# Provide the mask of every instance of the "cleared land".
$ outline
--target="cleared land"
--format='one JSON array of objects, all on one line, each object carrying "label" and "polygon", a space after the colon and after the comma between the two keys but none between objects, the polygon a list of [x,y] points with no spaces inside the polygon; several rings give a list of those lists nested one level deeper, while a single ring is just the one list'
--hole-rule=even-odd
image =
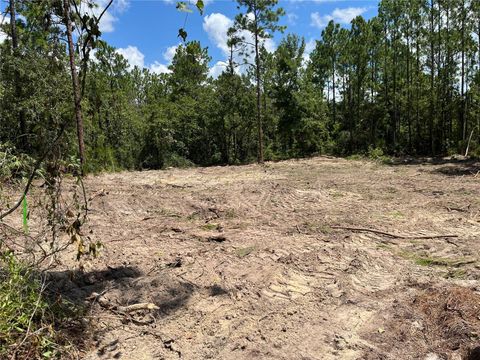
[{"label": "cleared land", "polygon": [[[480,172],[479,162],[420,161],[389,166],[370,162],[321,157],[313,159],[245,166],[116,173],[87,177],[86,186],[94,198],[91,202],[89,229],[106,246],[99,258],[84,265],[84,272],[62,276],[61,268],[75,265],[68,255],[53,276],[64,295],[88,304],[92,329],[80,336],[90,340],[84,357],[88,359],[254,359],[463,359],[480,344]],[[108,307],[145,303],[154,303],[160,309],[134,311],[127,314]],[[358,230],[352,228],[376,230],[398,236]],[[102,294],[101,301],[92,297],[92,293]]]}]

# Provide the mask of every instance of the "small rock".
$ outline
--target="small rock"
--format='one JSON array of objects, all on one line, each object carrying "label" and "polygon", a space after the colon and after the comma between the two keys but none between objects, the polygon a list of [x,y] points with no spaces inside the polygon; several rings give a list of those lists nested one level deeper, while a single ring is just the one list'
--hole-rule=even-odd
[{"label": "small rock", "polygon": [[343,350],[347,348],[348,344],[344,337],[340,335],[336,334],[334,336],[334,341],[336,349],[341,350]]},{"label": "small rock", "polygon": [[412,326],[415,330],[416,329],[420,331],[423,331],[424,329],[424,327],[422,323],[418,321],[414,321],[412,324]]}]

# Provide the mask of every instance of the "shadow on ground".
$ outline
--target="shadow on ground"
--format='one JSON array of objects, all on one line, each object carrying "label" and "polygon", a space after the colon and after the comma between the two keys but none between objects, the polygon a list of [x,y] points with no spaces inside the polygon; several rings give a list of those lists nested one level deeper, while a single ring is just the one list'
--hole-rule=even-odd
[{"label": "shadow on ground", "polygon": [[[110,342],[106,345],[100,346],[105,335],[110,329],[103,330],[96,326],[102,317],[117,317],[120,324],[148,325],[165,316],[170,315],[184,307],[196,289],[195,286],[165,272],[147,276],[135,267],[126,267],[125,266],[98,271],[85,272],[79,271],[53,271],[47,272],[49,298],[55,303],[59,304],[59,299],[64,299],[63,303],[73,304],[81,314],[86,314],[90,321],[76,321],[76,325],[69,329],[62,329],[70,339],[82,339],[82,349],[95,348],[99,357],[106,356],[110,358],[123,358],[122,353],[117,350],[121,347],[118,339]],[[126,306],[139,303],[152,303],[158,306],[159,310],[142,310],[131,313],[122,313],[115,310],[115,306]],[[108,300],[109,306],[100,305],[97,294]],[[223,289],[207,289],[213,296],[222,293]]]},{"label": "shadow on ground", "polygon": [[396,158],[390,166],[419,165],[431,165],[436,167],[431,172],[449,176],[477,176],[480,172],[480,159],[476,159],[460,157],[442,158],[426,158],[423,157],[419,158]]}]

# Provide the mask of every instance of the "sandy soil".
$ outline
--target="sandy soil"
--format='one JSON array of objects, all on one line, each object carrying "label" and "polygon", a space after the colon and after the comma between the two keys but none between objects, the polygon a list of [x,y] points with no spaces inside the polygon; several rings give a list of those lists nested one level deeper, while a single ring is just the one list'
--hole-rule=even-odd
[{"label": "sandy soil", "polygon": [[[60,280],[58,286],[67,294],[88,304],[93,330],[86,335],[93,339],[83,357],[87,359],[398,359],[479,359],[480,347],[480,172],[479,162],[417,162],[387,166],[369,162],[320,157],[313,159],[234,167],[219,167],[119,173],[87,177],[86,184],[89,193],[98,195],[92,200],[89,226],[95,239],[102,241],[105,247],[99,258],[84,264],[85,273]],[[125,315],[106,308],[90,297],[95,291],[112,304],[123,305],[150,302],[158,306],[159,310],[142,310]],[[335,228],[338,226],[373,229],[399,235],[395,237],[376,233]],[[430,235],[454,235],[458,237],[421,238]],[[66,257],[64,266],[74,264]]]}]

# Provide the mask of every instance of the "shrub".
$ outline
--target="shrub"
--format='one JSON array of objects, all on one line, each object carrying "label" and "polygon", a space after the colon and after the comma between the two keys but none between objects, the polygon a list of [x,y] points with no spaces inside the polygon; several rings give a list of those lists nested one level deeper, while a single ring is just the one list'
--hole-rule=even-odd
[{"label": "shrub", "polygon": [[64,301],[53,301],[47,296],[45,283],[38,274],[33,271],[31,267],[21,263],[11,252],[0,253],[0,358],[43,359],[55,358],[59,357],[69,349],[68,342],[58,329],[64,323],[81,314],[72,304]]},{"label": "shrub", "polygon": [[20,154],[17,153],[15,148],[9,143],[0,143],[0,181],[2,182],[14,178],[27,177],[32,167],[34,162],[32,158],[25,154],[20,153]]}]

